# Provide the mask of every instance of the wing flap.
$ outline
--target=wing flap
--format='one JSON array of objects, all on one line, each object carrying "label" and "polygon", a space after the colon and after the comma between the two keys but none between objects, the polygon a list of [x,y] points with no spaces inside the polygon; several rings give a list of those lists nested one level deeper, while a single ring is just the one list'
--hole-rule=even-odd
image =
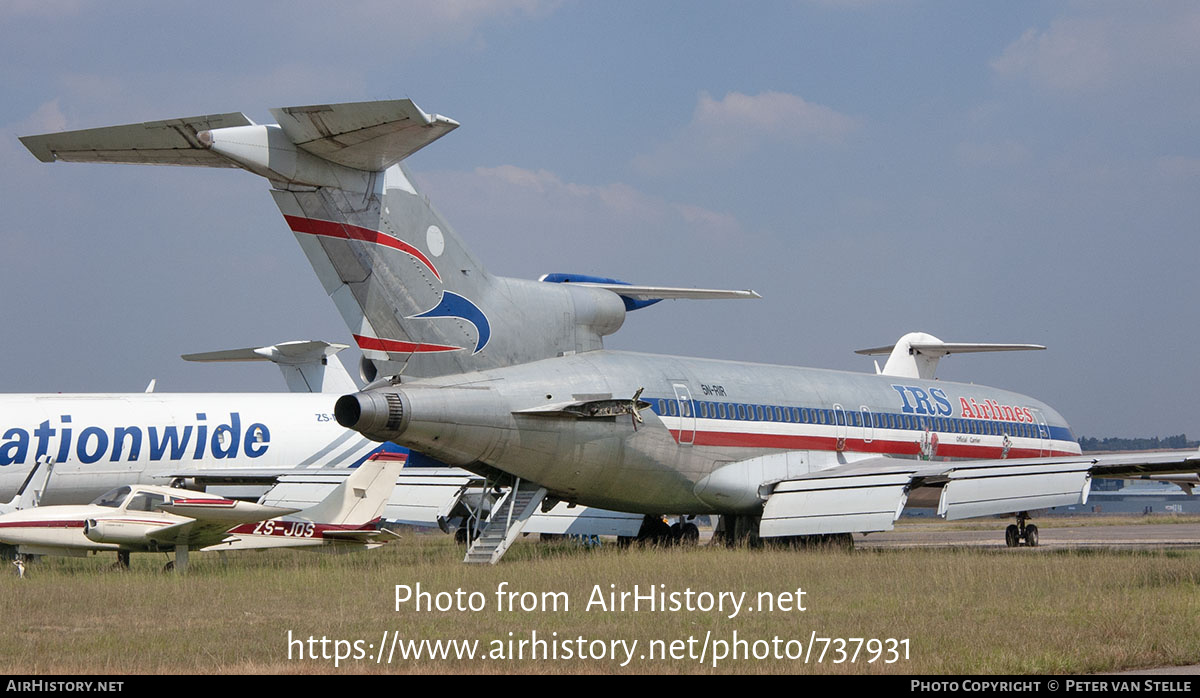
[{"label": "wing flap", "polygon": [[907,499],[907,490],[912,478],[908,473],[882,475],[852,475],[829,477],[813,477],[779,482],[765,504],[759,534],[763,537],[880,531],[891,530]]},{"label": "wing flap", "polygon": [[963,468],[949,473],[949,480],[943,488],[939,503],[938,514],[950,520],[1082,504],[1086,502],[1089,489],[1091,464],[1087,461],[1075,463],[997,467]]}]

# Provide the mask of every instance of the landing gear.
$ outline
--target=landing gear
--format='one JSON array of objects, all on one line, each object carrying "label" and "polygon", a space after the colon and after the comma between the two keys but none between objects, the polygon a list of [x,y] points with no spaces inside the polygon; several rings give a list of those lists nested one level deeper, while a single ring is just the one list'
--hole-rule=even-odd
[{"label": "landing gear", "polygon": [[130,564],[130,552],[128,551],[121,550],[117,552],[117,560],[110,569],[118,571],[128,571]]},{"label": "landing gear", "polygon": [[1023,545],[1029,547],[1037,547],[1039,542],[1038,529],[1036,525],[1026,523],[1030,518],[1028,512],[1019,512],[1017,516],[1017,523],[1008,526],[1005,531],[1005,541],[1007,547],[1018,547]]},{"label": "landing gear", "polygon": [[758,536],[759,531],[760,517],[748,515],[726,515],[722,514],[714,532],[714,541],[729,547],[736,547],[745,546],[753,548],[762,547],[762,539]]},{"label": "landing gear", "polygon": [[454,534],[456,544],[463,545],[467,545],[469,541],[474,541],[479,535],[479,529],[477,528],[473,519],[464,519]]},{"label": "landing gear", "polygon": [[[674,524],[668,524],[663,516],[646,516],[636,538],[637,542],[660,546],[681,545],[694,545],[698,543],[700,535],[699,527],[693,522],[694,517],[681,515]],[[629,541],[618,539],[619,545],[628,545]]]},{"label": "landing gear", "polygon": [[694,522],[685,522],[681,527],[679,541],[681,545],[690,546],[698,544],[700,535],[699,527]]},{"label": "landing gear", "polygon": [[637,541],[643,543],[662,546],[671,544],[672,540],[672,533],[671,528],[662,517],[646,515],[637,535]]}]

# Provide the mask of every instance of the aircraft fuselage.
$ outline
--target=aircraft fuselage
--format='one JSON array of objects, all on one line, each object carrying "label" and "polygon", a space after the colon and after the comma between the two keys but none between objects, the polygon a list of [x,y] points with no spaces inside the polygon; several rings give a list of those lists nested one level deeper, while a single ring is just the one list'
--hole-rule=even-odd
[{"label": "aircraft fuselage", "polygon": [[[450,464],[478,470],[485,465],[545,485],[555,496],[587,505],[647,513],[707,513],[754,512],[761,504],[756,489],[770,477],[743,462],[765,454],[788,452],[787,478],[878,455],[936,460],[1034,457],[1080,453],[1069,427],[1057,411],[1028,396],[980,385],[814,369],[608,351],[596,351],[499,369],[410,382],[359,394],[366,421],[373,410],[379,420],[371,438],[387,438]],[[601,401],[631,400],[638,390],[649,407],[639,411],[644,422],[637,425],[631,411],[613,416],[581,417],[560,406]]]},{"label": "aircraft fuselage", "polygon": [[332,416],[333,396],[319,393],[239,394],[235,393],[179,394],[134,393],[130,394],[13,394],[0,397],[0,500],[13,496],[40,455],[54,458],[54,471],[43,504],[83,503],[116,486],[134,484],[165,484],[170,474],[215,469],[263,470],[314,466],[348,466],[362,459],[378,446],[338,425]]}]

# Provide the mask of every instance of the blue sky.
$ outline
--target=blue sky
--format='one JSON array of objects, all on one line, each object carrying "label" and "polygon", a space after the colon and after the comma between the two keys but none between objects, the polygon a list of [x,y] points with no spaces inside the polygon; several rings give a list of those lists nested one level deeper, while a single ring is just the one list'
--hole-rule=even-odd
[{"label": "blue sky", "polygon": [[851,352],[920,329],[950,341],[1036,342],[1050,346],[1042,353],[950,357],[938,371],[944,379],[980,382],[1034,395],[1057,407],[1081,435],[1200,435],[1200,369],[1191,349],[1200,344],[1194,268],[1200,252],[1200,7],[1194,3],[825,1],[714,3],[461,0],[436,3],[346,2],[169,3],[18,0],[0,4],[0,184],[5,192],[0,228],[0,321],[8,359],[0,390],[8,392],[139,391],[154,377],[161,391],[282,389],[282,380],[269,366],[187,365],[178,354],[312,337],[347,342],[348,334],[270,199],[265,181],[238,171],[38,163],[15,139],[19,135],[226,111],[269,122],[269,107],[406,97],[463,125],[409,161],[421,186],[492,272],[529,278],[551,271],[595,273],[647,284],[755,288],[765,299],[751,302],[671,302],[633,314],[608,344],[615,348],[869,371],[871,362]]}]

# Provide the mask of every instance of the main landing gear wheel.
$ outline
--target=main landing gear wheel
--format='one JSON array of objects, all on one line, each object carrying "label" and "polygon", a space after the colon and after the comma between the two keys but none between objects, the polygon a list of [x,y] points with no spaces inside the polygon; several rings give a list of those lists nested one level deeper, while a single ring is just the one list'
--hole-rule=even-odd
[{"label": "main landing gear wheel", "polygon": [[117,560],[111,567],[112,570],[123,571],[128,570],[130,565],[130,551],[117,551]]},{"label": "main landing gear wheel", "polygon": [[1038,529],[1036,525],[1028,524],[1029,516],[1028,512],[1020,512],[1017,516],[1017,523],[1008,526],[1005,531],[1005,541],[1007,547],[1018,547],[1023,545],[1027,547],[1037,547],[1039,543]]}]

